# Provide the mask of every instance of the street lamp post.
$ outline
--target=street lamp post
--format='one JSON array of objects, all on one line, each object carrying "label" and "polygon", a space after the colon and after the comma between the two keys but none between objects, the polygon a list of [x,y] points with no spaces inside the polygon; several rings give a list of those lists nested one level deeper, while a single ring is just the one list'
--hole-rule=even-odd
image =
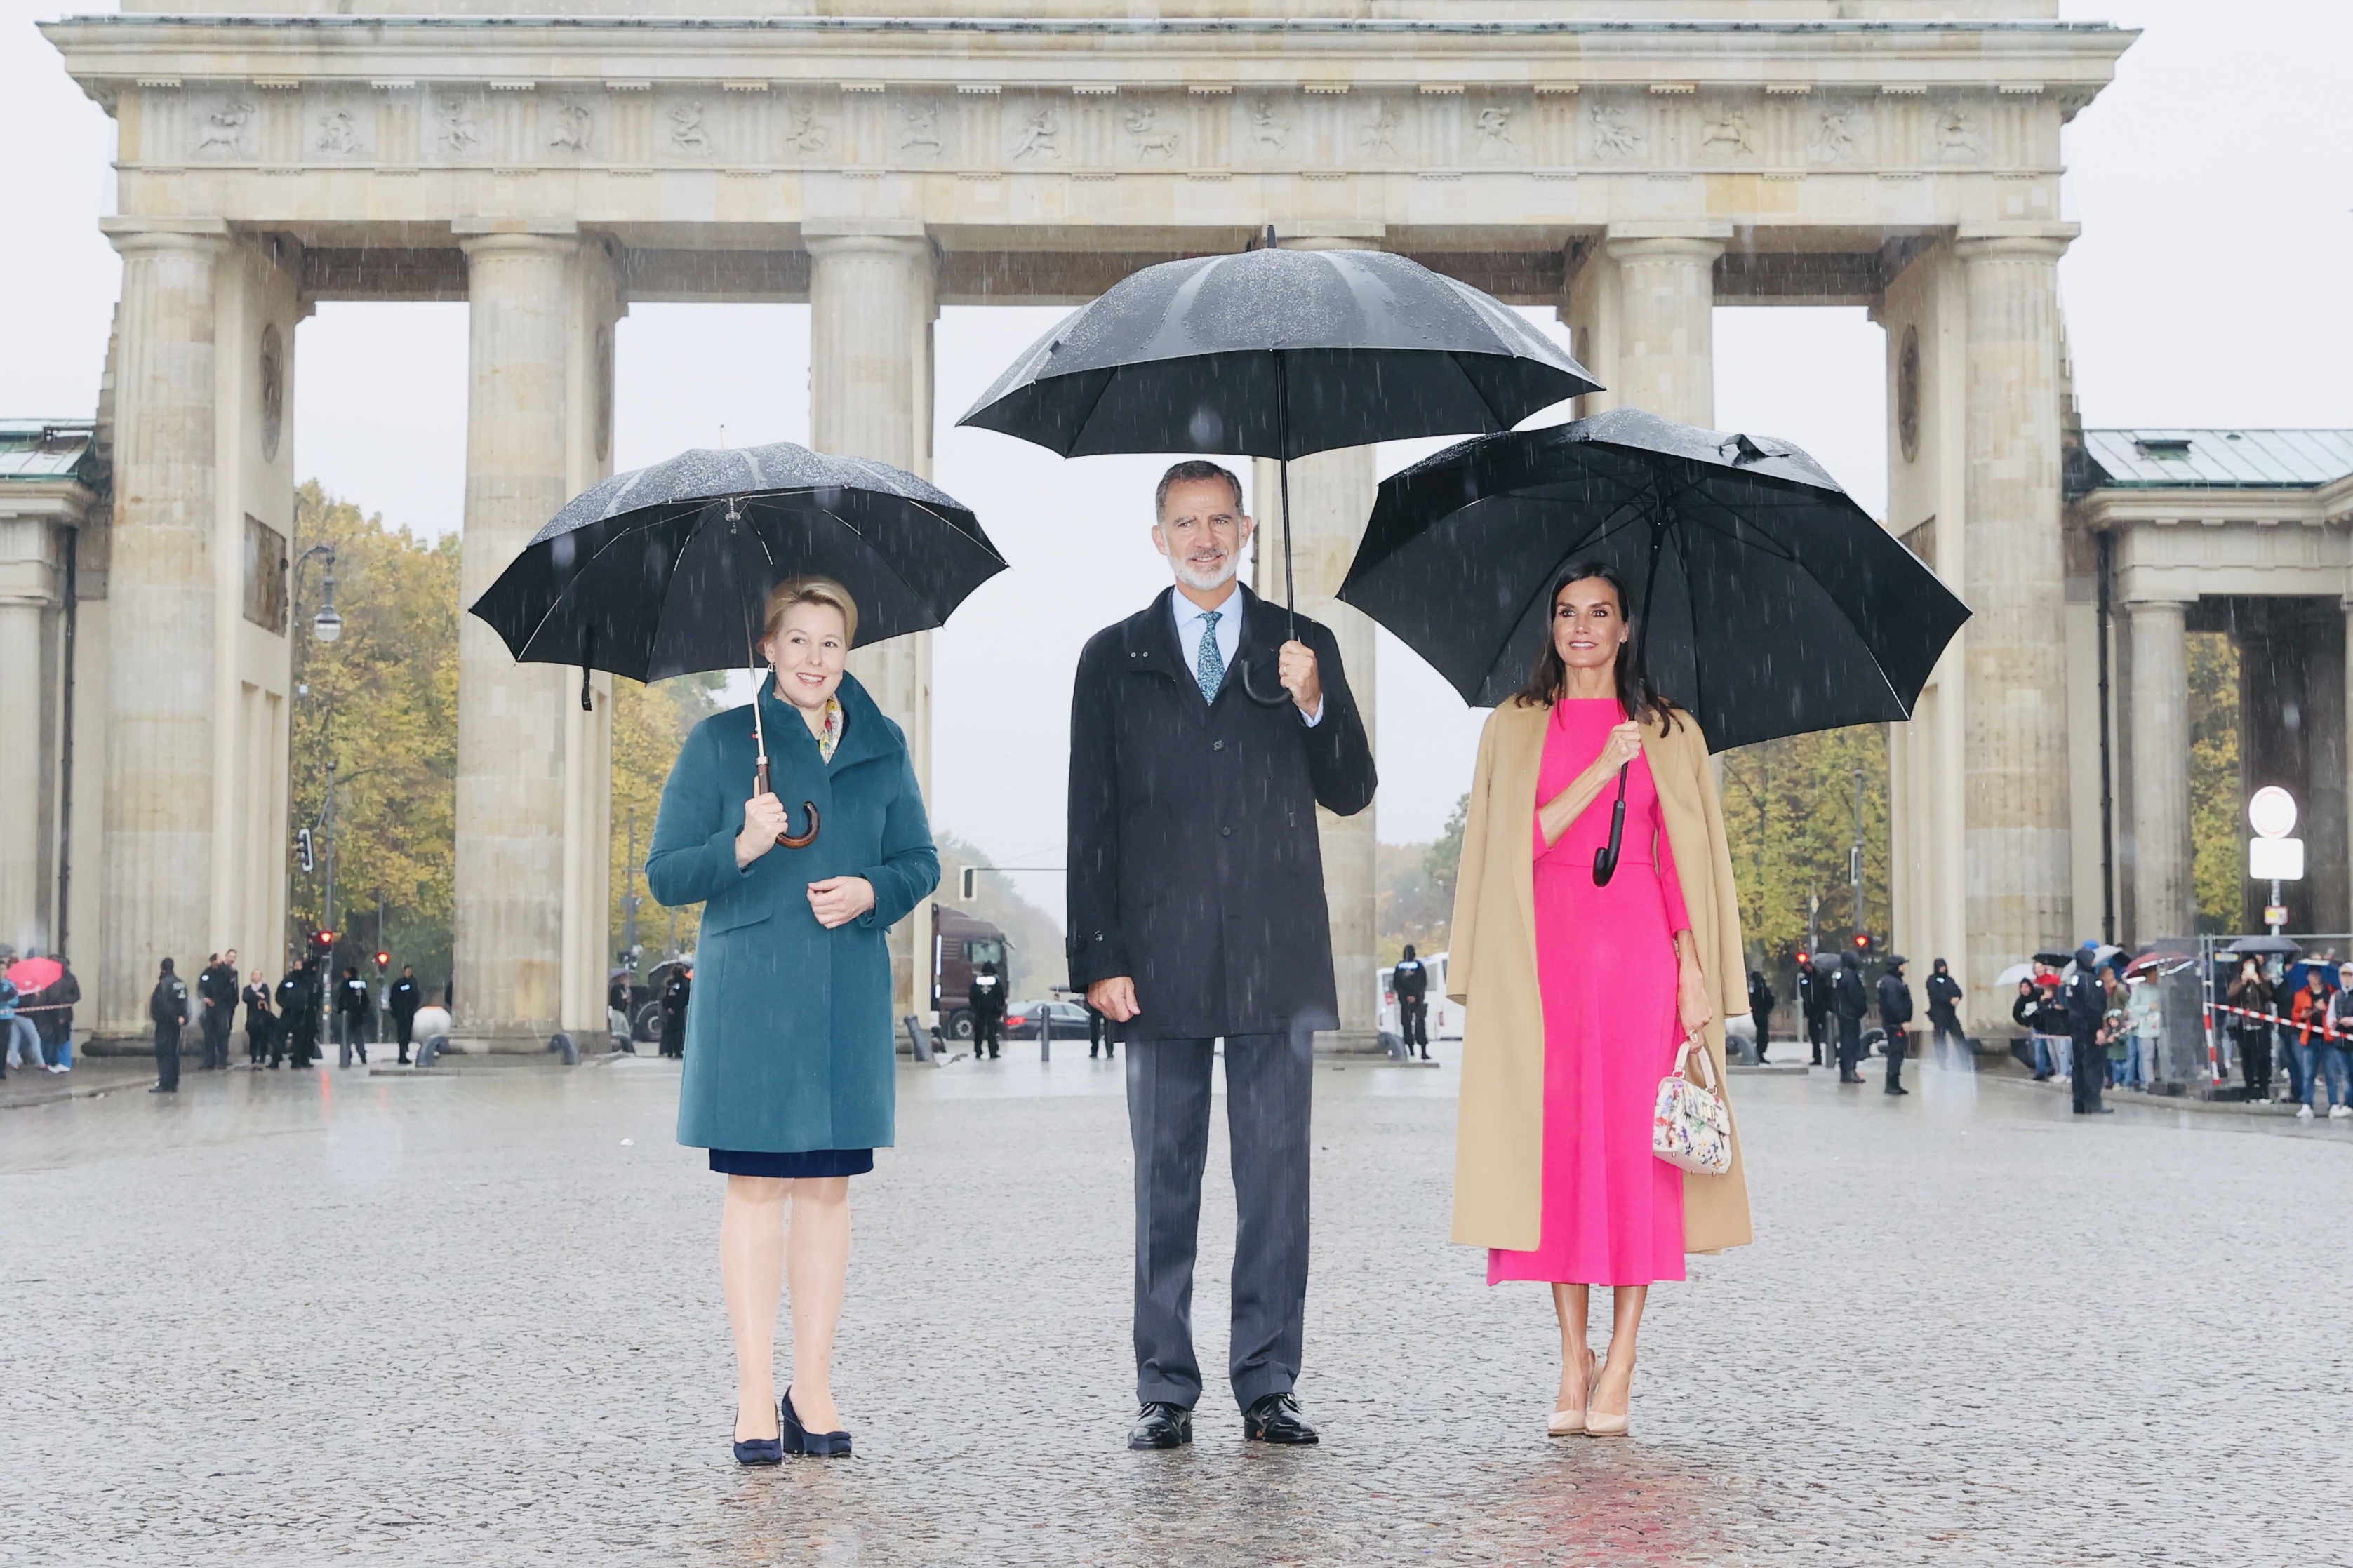
[{"label": "street lamp post", "polygon": [[[333,605],[335,547],[331,542],[311,546],[292,561],[290,575],[290,603],[299,603],[301,573],[305,565],[315,557],[322,559],[322,604],[311,624],[314,640],[326,645],[340,639],[344,621]],[[322,815],[326,830],[325,874],[322,929],[332,931],[334,861],[332,826],[336,778],[330,730],[324,740],[329,748],[327,793]],[[290,864],[287,876],[287,906],[292,905],[292,868]],[[311,694],[308,681],[296,687],[296,698],[306,698]],[[312,998],[314,1007],[323,1003],[326,989],[322,984]],[[332,707],[328,708],[328,724],[332,723]],[[290,954],[295,945],[289,942]]]}]

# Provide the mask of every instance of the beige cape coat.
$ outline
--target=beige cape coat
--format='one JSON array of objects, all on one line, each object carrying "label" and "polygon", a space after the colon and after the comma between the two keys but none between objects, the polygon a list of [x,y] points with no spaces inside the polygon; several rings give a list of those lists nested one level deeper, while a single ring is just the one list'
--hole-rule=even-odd
[{"label": "beige cape coat", "polygon": [[[1531,1251],[1539,1242],[1544,1134],[1545,1037],[1535,937],[1532,833],[1549,708],[1507,702],[1493,711],[1482,733],[1467,812],[1450,943],[1448,994],[1468,1006],[1460,1103],[1452,1239],[1459,1244]],[[1704,1031],[1719,1089],[1724,1086],[1724,1018],[1747,1010],[1745,959],[1725,833],[1705,742],[1687,712],[1670,729],[1644,725],[1644,746],[1696,942],[1699,963],[1718,1015]],[[1685,1250],[1710,1253],[1749,1242],[1753,1235],[1736,1124],[1733,1164],[1724,1175],[1684,1174]]]}]

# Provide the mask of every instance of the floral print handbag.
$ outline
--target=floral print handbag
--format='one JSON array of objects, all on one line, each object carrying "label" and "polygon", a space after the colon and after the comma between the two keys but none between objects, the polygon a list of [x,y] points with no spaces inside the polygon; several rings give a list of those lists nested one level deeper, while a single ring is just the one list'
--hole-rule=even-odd
[{"label": "floral print handbag", "polygon": [[[1688,1173],[1714,1175],[1728,1173],[1732,1163],[1732,1137],[1729,1112],[1716,1087],[1713,1061],[1702,1041],[1701,1031],[1694,1030],[1685,1037],[1670,1073],[1660,1082],[1653,1117],[1653,1151],[1658,1158]],[[1696,1060],[1700,1082],[1686,1077],[1687,1066]]]}]

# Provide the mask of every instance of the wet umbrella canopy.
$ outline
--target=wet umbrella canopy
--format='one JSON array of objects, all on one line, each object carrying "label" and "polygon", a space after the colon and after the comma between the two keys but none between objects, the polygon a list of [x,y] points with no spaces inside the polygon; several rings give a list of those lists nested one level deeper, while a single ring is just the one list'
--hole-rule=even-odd
[{"label": "wet umbrella canopy", "polygon": [[1477,439],[1446,449],[1384,481],[1362,544],[1338,596],[1370,615],[1428,659],[1472,706],[1495,706],[1524,686],[1547,634],[1552,575],[1580,558],[1609,562],[1630,585],[1641,652],[1658,690],[1695,715],[1714,750],[1837,726],[1906,719],[1942,649],[1968,616],[1965,605],[1801,451],[1780,441],[1709,431],[1623,408],[1567,425]]},{"label": "wet umbrella canopy", "polygon": [[1399,256],[1370,251],[1293,251],[1267,248],[1159,264],[1135,273],[1060,323],[1010,367],[960,421],[1031,440],[1063,456],[1145,452],[1232,453],[1284,459],[1383,440],[1506,430],[1537,410],[1599,386],[1559,345],[1499,300]]},{"label": "wet umbrella canopy", "polygon": [[653,467],[611,477],[575,499],[549,522],[470,609],[501,635],[518,661],[576,665],[643,679],[750,665],[768,590],[785,577],[813,573],[839,579],[858,602],[860,646],[939,626],[965,596],[1006,564],[968,509],[915,475],[871,460],[818,454],[789,442],[743,449],[693,450]]}]

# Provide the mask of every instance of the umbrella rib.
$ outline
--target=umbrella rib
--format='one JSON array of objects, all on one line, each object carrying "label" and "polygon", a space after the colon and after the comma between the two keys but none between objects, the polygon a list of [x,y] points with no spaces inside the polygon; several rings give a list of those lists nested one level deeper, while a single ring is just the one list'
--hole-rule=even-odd
[{"label": "umbrella rib", "polygon": [[[622,529],[598,547],[552,601],[523,639],[523,647],[529,648],[559,609],[565,606],[580,583],[588,575],[589,570],[603,556],[625,540],[636,538],[644,532],[675,521],[666,517],[658,521],[651,521]],[[682,554],[686,542],[681,542],[678,551]],[[678,560],[674,555],[672,564],[674,570]],[[517,662],[525,662],[518,657]]]}]

